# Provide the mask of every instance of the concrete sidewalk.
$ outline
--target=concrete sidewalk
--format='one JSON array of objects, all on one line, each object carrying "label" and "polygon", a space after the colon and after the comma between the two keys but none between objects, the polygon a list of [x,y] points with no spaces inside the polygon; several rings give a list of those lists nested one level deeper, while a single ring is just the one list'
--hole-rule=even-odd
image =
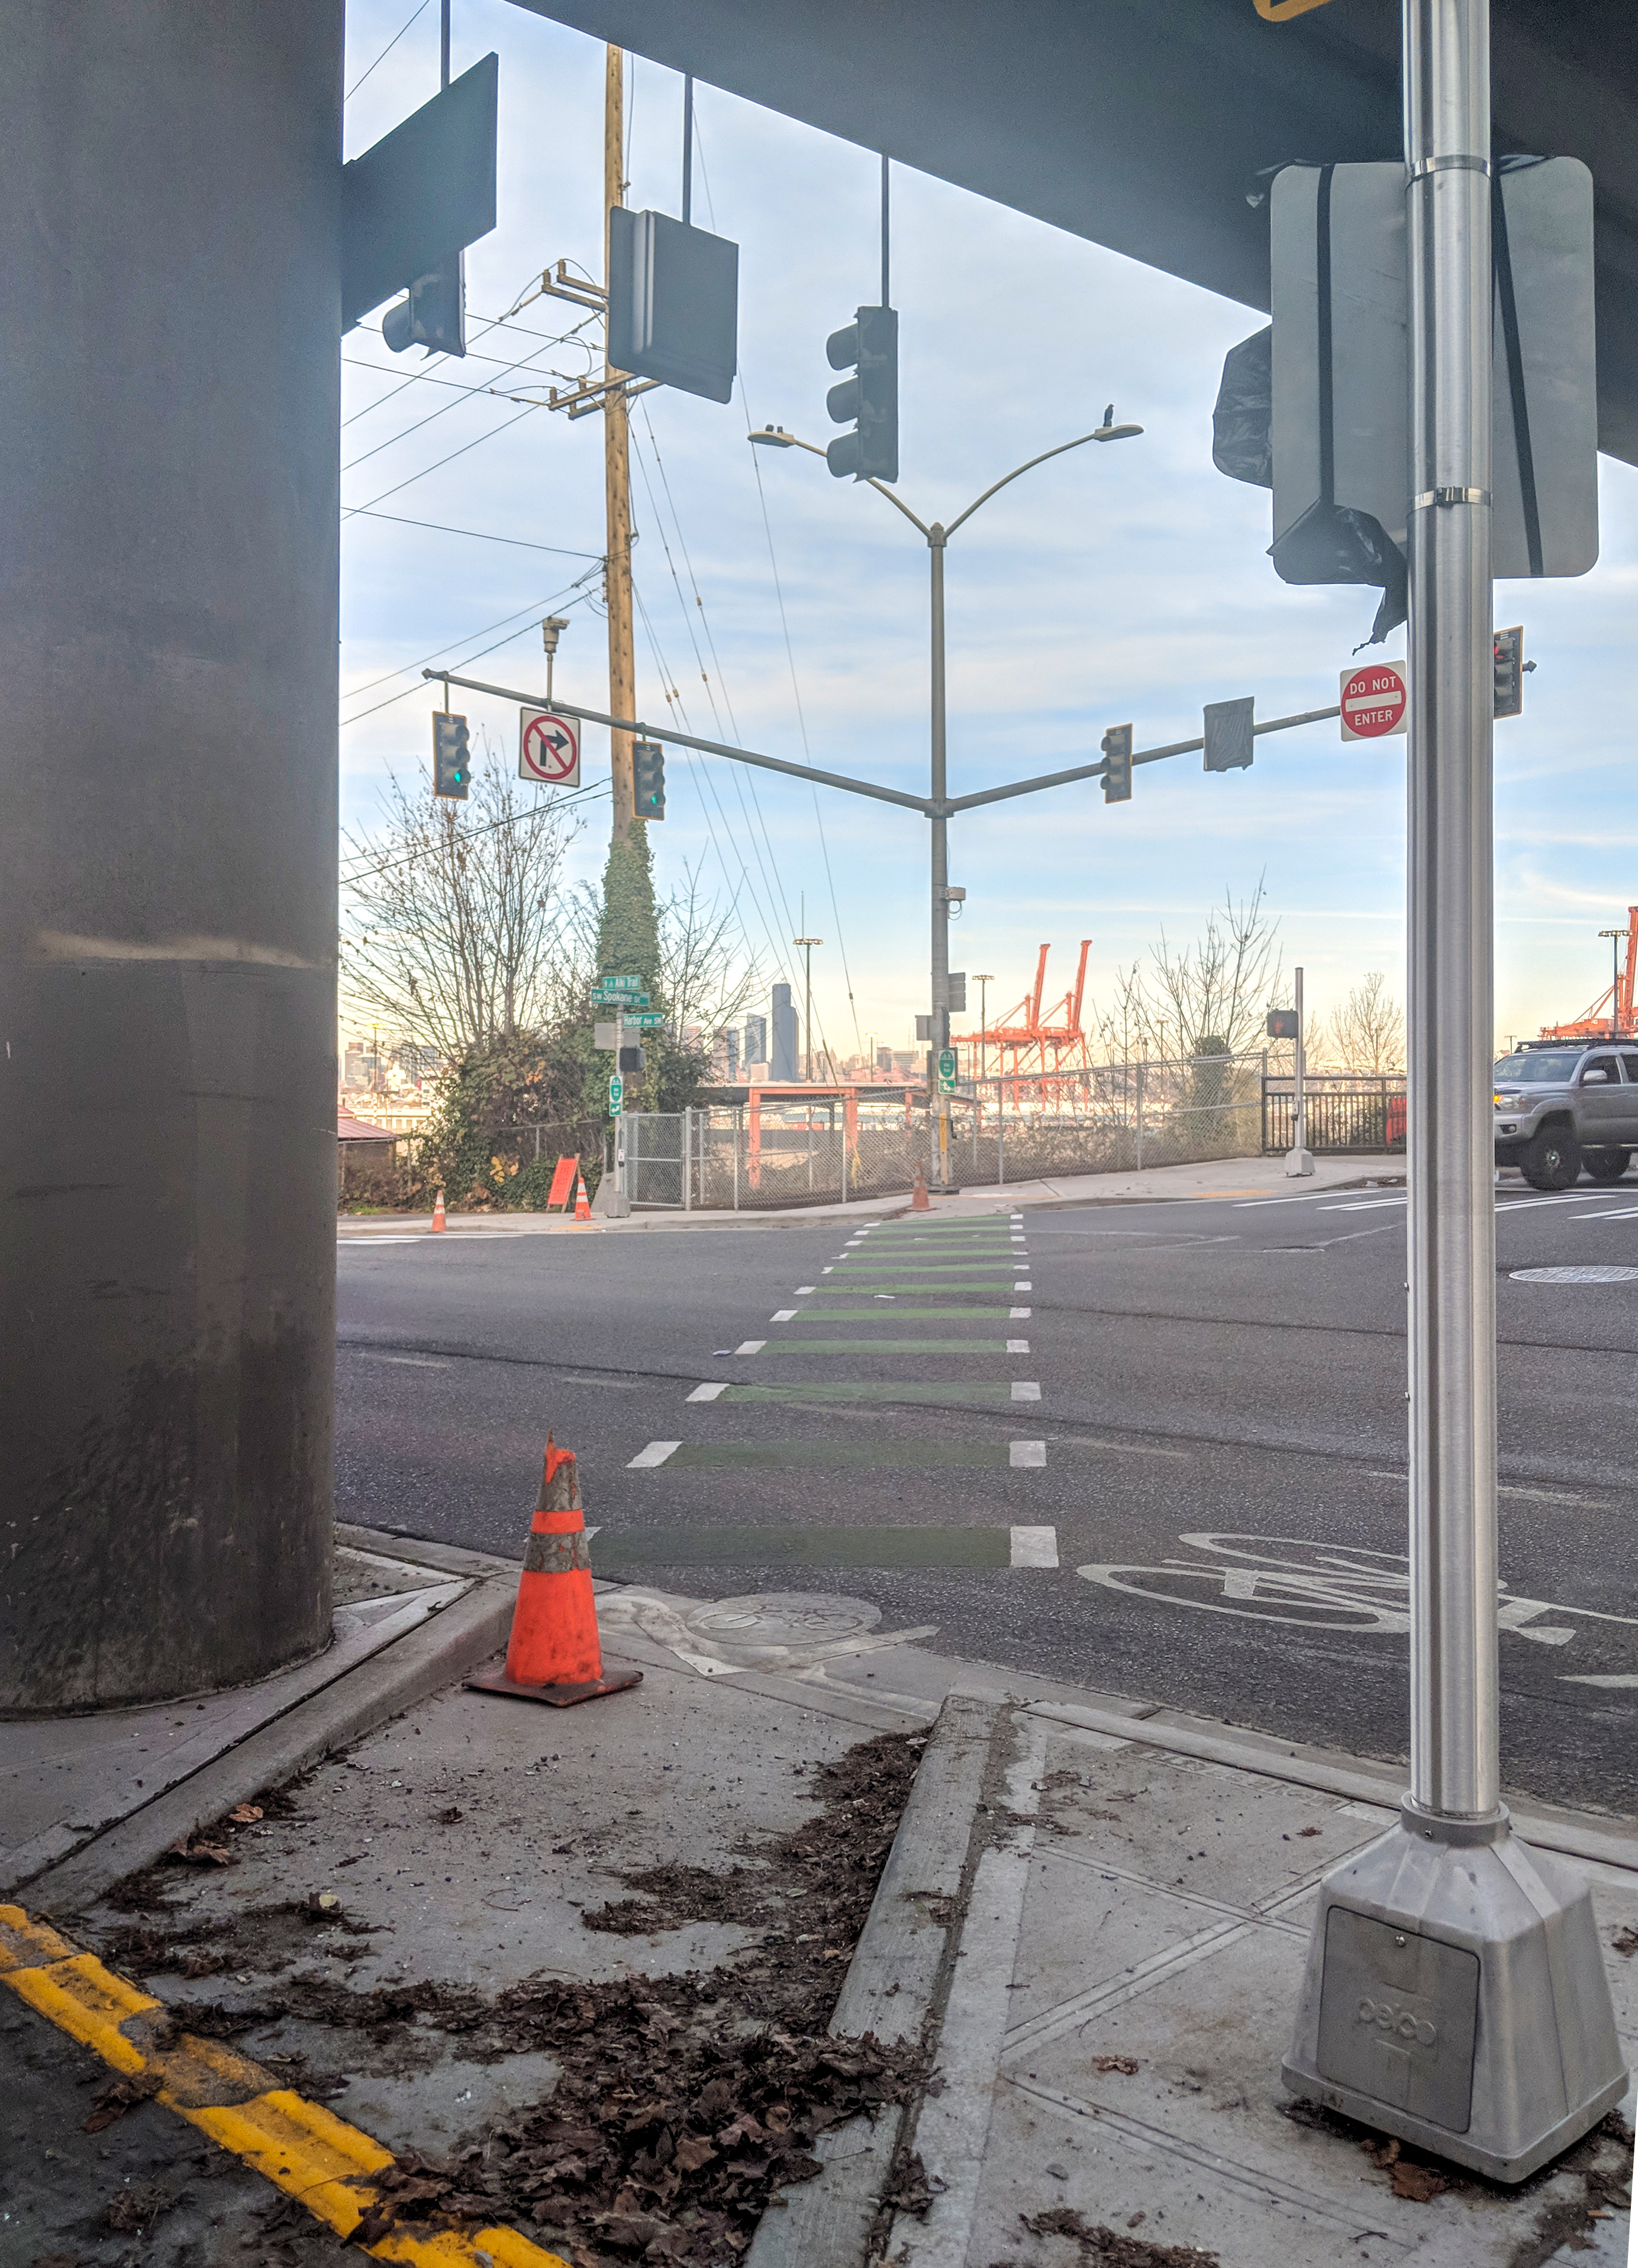
[{"label": "concrete sidewalk", "polygon": [[[1399,1153],[1319,1158],[1311,1178],[1288,1179],[1281,1158],[1233,1159],[1115,1174],[1090,1174],[963,1189],[956,1197],[933,1198],[931,1209],[941,1214],[985,1213],[1021,1205],[1129,1204],[1293,1196],[1359,1184],[1397,1186],[1404,1182],[1405,1158]],[[447,1214],[446,1234],[499,1237],[544,1234],[631,1233],[659,1230],[755,1229],[899,1216],[911,1209],[907,1192],[853,1202],[756,1211],[689,1211],[664,1209],[579,1224],[560,1215],[517,1212]],[[338,1216],[338,1240],[421,1236],[432,1233],[430,1214],[349,1215]]]},{"label": "concrete sidewalk", "polygon": [[[1616,2122],[1514,2192],[1288,2106],[1279,2086],[1318,1877],[1388,1825],[1400,1787],[1393,1768],[939,1653],[933,1632],[883,1631],[874,1607],[832,1594],[704,1602],[636,1587],[599,1586],[607,1656],[645,1671],[640,1690],[561,1714],[403,1676],[395,1701],[380,1683],[404,1635],[146,1803],[129,1772],[108,1800],[135,1806],[12,1894],[144,1986],[253,2089],[291,2089],[376,2148],[435,2161],[423,2184],[481,2183],[516,2262],[674,2260],[723,2268],[745,2242],[712,2162],[734,2149],[766,2170],[793,2117],[814,2151],[762,2218],[749,2268],[1315,2268],[1346,2258],[1486,2268],[1626,2259],[1632,2139]],[[255,2175],[193,2191],[178,2176],[175,2112],[142,2100],[96,2145],[84,2136],[83,2051],[52,2050],[26,2008],[4,2030],[27,2132],[0,2193],[0,2257],[22,2267],[70,2242],[87,2267],[125,2257],[81,2194],[118,2166],[131,2193],[166,2197],[153,2262],[341,2260],[333,2232],[284,2202]],[[598,2095],[599,2063],[630,2072],[631,2103],[704,2085],[702,2054],[745,2074],[743,2040],[773,2030],[783,2060],[756,2079],[751,2124],[689,2145],[700,2169],[667,2190],[661,2146],[625,2142],[627,2110],[602,2134],[628,2168],[594,2213],[550,2137]],[[1589,1871],[1625,2043],[1638,2048],[1638,1822],[1517,1807],[1520,1832]],[[431,1591],[463,1580],[463,1602],[509,1594],[511,1565],[351,1530],[355,1572]],[[863,1930],[837,1883],[870,1887],[887,1843],[856,1840],[876,1773],[926,1755]],[[306,1769],[287,1794],[242,1806],[257,1738],[278,1738]],[[882,2101],[873,2117],[812,2089],[830,2065]],[[926,2051],[932,2082],[895,2102],[893,2073],[910,2048]],[[183,1804],[210,1830],[173,1837],[223,1854],[163,1857]],[[865,2029],[889,2043],[885,2078],[850,2043]],[[77,1719],[91,1771],[107,1749],[97,1719]],[[450,2261],[503,2257],[483,2230]],[[36,1775],[65,1768],[66,1733]]]}]

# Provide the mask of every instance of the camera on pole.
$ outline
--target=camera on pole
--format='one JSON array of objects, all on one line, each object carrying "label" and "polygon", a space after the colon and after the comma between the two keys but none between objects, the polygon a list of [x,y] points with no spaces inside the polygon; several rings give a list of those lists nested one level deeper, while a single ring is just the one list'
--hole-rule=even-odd
[{"label": "camera on pole", "polygon": [[1133,726],[1129,723],[1110,728],[1103,735],[1101,746],[1105,762],[1103,779],[1103,795],[1106,804],[1130,799],[1132,795]]},{"label": "camera on pole", "polygon": [[437,711],[433,717],[434,797],[463,800],[469,798],[469,736],[467,718],[462,715]]},{"label": "camera on pole", "polygon": [[829,389],[827,411],[833,422],[852,425],[853,430],[833,439],[825,453],[833,476],[896,482],[898,476],[897,314],[890,306],[859,307],[855,320],[829,335],[826,356],[833,370],[854,369],[856,374]]},{"label": "camera on pole", "polygon": [[657,742],[640,740],[633,742],[634,816],[644,821],[663,821],[665,817],[665,784],[663,747]]}]

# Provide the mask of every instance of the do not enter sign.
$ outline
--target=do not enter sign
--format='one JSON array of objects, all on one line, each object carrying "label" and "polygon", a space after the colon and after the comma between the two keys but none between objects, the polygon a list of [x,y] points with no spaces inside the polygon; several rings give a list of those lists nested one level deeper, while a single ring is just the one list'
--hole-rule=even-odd
[{"label": "do not enter sign", "polygon": [[1342,740],[1348,741],[1406,733],[1406,728],[1407,689],[1404,664],[1376,662],[1340,674],[1340,722]]},{"label": "do not enter sign", "polygon": [[521,709],[520,715],[519,777],[553,786],[579,786],[579,726],[575,720],[544,710]]}]

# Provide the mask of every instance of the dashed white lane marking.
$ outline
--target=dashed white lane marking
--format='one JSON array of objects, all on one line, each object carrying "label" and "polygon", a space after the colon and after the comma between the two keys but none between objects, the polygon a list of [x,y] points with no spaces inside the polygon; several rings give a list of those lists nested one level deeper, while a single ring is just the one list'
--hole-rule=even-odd
[{"label": "dashed white lane marking", "polygon": [[1032,1282],[1029,1280],[1019,1280],[1015,1282],[1013,1288],[1015,1292],[1032,1292]]},{"label": "dashed white lane marking", "polygon": [[1015,1306],[1009,1309],[1009,1319],[1014,1320],[1030,1319],[1033,1310],[1028,1307]]},{"label": "dashed white lane marking", "polygon": [[804,1296],[812,1294],[816,1287],[809,1285],[796,1287],[795,1296]]},{"label": "dashed white lane marking", "polygon": [[1012,1469],[1037,1469],[1044,1467],[1046,1460],[1046,1443],[1043,1440],[1015,1440],[1009,1443],[1009,1464]]},{"label": "dashed white lane marking", "polygon": [[1318,1209],[1324,1211],[1352,1211],[1383,1208],[1407,1204],[1407,1196],[1403,1194],[1396,1197],[1378,1197],[1341,1203],[1322,1204]]},{"label": "dashed white lane marking", "polygon": [[1010,1565],[1015,1568],[1022,1567],[1057,1568],[1059,1565],[1055,1527],[1013,1525],[1010,1530]]},{"label": "dashed white lane marking", "polygon": [[1011,1387],[1011,1400],[1015,1402],[1037,1402],[1042,1398],[1040,1383],[1036,1381],[1015,1381]]},{"label": "dashed white lane marking", "polygon": [[770,1321],[775,1322],[781,1322],[794,1319],[797,1311],[793,1309],[781,1309],[777,1311],[771,1316]]},{"label": "dashed white lane marking", "polygon": [[628,1469],[648,1469],[661,1466],[682,1445],[680,1441],[652,1441],[630,1462]]},{"label": "dashed white lane marking", "polygon": [[1007,1342],[1006,1352],[1014,1355],[1021,1354],[1027,1355],[1029,1351],[1029,1343],[1027,1339],[1016,1338],[1009,1338]]},{"label": "dashed white lane marking", "polygon": [[444,1367],[453,1366],[448,1361],[439,1359],[418,1356],[382,1352],[355,1347],[348,1347],[346,1351],[358,1359],[368,1360],[410,1366]]},{"label": "dashed white lane marking", "polygon": [[1621,1220],[1638,1217],[1638,1208],[1627,1208],[1617,1211],[1580,1215],[1581,1220]]},{"label": "dashed white lane marking", "polygon": [[761,1351],[764,1349],[767,1343],[764,1339],[748,1339],[741,1344],[734,1351],[737,1355],[752,1355]]},{"label": "dashed white lane marking", "polygon": [[704,1382],[695,1388],[686,1398],[690,1403],[699,1403],[714,1401],[727,1390],[729,1381]]}]

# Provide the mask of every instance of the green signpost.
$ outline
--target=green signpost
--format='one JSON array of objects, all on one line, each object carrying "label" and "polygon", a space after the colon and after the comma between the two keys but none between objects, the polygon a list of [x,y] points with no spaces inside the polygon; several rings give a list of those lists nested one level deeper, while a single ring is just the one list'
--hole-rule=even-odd
[{"label": "green signpost", "polygon": [[623,1091],[623,1080],[617,1071],[610,1077],[609,1083],[609,1110],[612,1116],[621,1115]]},{"label": "green signpost", "polygon": [[945,1094],[954,1094],[956,1083],[956,1057],[955,1050],[948,1047],[938,1051],[937,1066],[940,1091]]}]

